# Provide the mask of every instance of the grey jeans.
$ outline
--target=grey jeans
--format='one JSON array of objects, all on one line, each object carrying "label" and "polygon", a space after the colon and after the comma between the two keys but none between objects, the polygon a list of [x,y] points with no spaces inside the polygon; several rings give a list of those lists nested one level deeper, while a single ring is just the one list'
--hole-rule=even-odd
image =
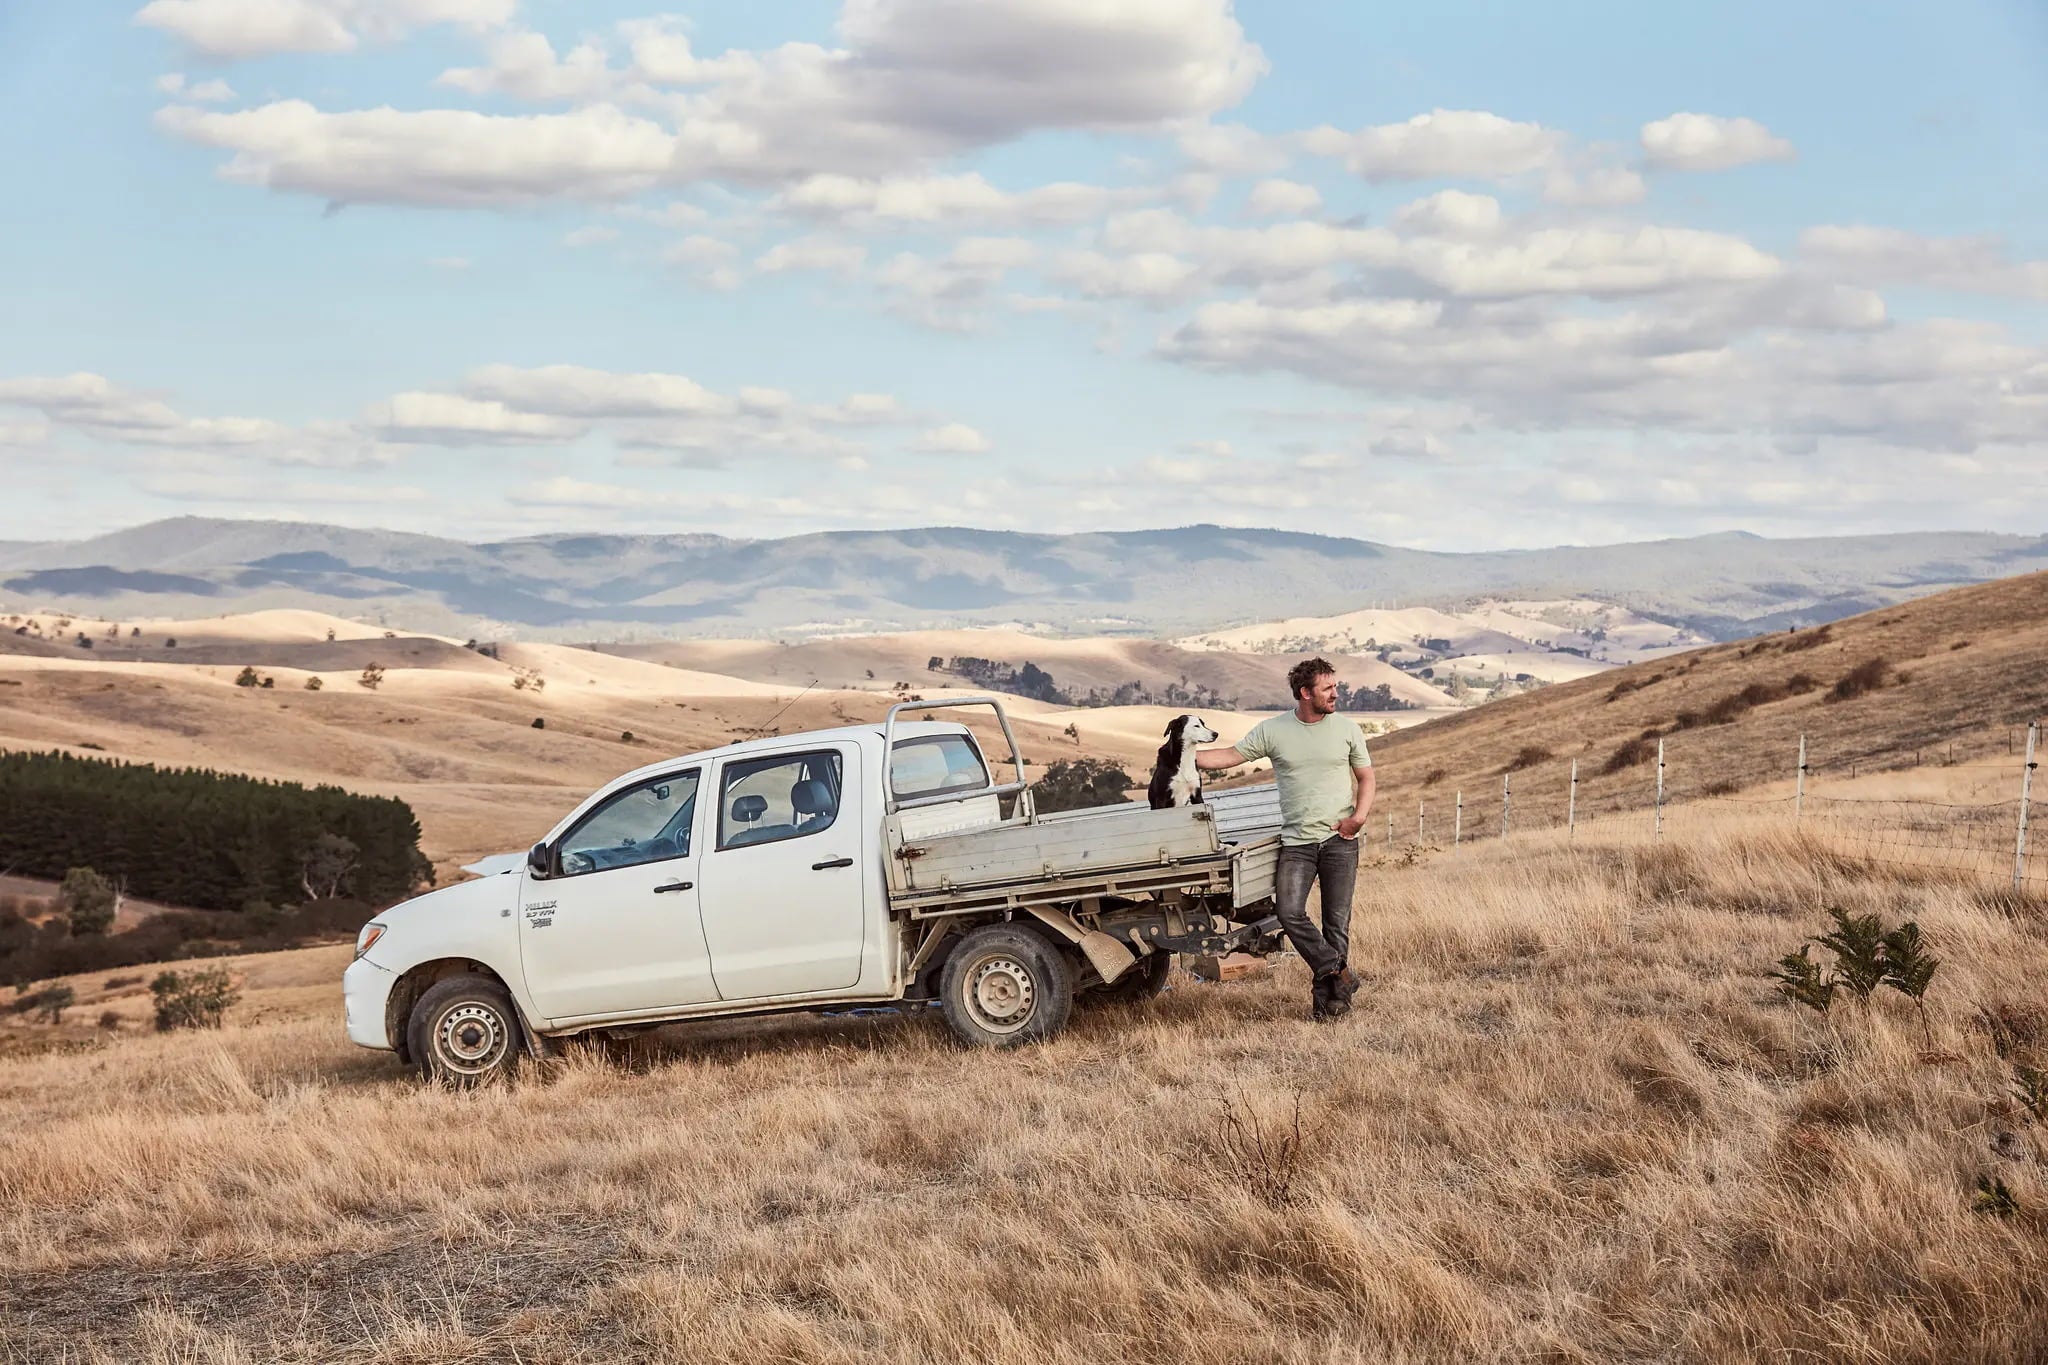
[{"label": "grey jeans", "polygon": [[[1276,915],[1294,947],[1318,978],[1348,965],[1349,923],[1358,862],[1358,842],[1333,835],[1319,844],[1285,845],[1280,849],[1276,877]],[[1320,881],[1322,922],[1320,929],[1307,917],[1306,906],[1310,885]]]}]

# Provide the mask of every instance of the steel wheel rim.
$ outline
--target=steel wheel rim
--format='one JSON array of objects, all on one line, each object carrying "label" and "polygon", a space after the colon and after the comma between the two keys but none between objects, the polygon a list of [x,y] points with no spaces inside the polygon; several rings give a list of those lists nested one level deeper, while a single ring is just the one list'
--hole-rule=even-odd
[{"label": "steel wheel rim", "polygon": [[975,965],[968,982],[965,1002],[969,1012],[979,1027],[996,1034],[1012,1034],[1024,1028],[1035,1013],[1036,989],[1030,970],[1015,958],[998,955],[984,959]]},{"label": "steel wheel rim", "polygon": [[439,1059],[448,1069],[467,1075],[481,1074],[491,1069],[501,1058],[509,1042],[509,1033],[501,1013],[487,1004],[472,1001],[457,1004],[442,1015],[435,1032],[436,1049]]}]

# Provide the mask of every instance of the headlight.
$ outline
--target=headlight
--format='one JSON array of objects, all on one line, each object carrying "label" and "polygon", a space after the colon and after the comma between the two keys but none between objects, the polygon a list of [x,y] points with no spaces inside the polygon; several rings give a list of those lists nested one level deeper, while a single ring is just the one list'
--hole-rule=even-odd
[{"label": "headlight", "polygon": [[374,922],[365,925],[359,933],[354,952],[356,959],[364,956],[387,931],[387,926]]}]

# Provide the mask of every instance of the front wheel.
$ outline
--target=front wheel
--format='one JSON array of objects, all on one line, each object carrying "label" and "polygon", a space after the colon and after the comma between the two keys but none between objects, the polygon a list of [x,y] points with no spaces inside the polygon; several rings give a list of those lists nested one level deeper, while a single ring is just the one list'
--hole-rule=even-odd
[{"label": "front wheel", "polygon": [[415,1004],[408,1023],[408,1047],[425,1080],[467,1088],[512,1071],[517,1062],[520,1042],[518,1015],[507,992],[497,981],[473,974],[449,978],[430,987]]},{"label": "front wheel", "polygon": [[940,985],[940,1003],[947,1022],[962,1041],[975,1046],[1005,1048],[1048,1038],[1065,1026],[1073,1005],[1074,968],[1068,957],[1043,936],[1010,924],[989,924],[968,932],[947,958]]}]

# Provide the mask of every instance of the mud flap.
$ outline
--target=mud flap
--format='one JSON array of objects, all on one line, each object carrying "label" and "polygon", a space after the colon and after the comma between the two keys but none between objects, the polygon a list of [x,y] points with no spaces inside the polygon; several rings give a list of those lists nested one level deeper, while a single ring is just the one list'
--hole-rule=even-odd
[{"label": "mud flap", "polygon": [[1123,943],[1103,932],[1083,929],[1069,915],[1040,906],[1025,907],[1029,913],[1076,945],[1105,983],[1112,983],[1136,962],[1136,955]]}]

